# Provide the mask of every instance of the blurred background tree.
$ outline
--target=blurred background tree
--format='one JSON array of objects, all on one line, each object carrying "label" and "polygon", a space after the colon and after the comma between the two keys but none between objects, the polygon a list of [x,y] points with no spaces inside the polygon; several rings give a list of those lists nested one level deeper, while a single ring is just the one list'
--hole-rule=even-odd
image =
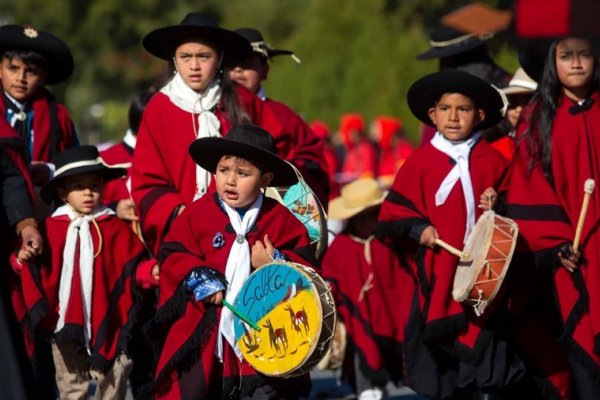
[{"label": "blurred background tree", "polygon": [[[416,79],[437,69],[437,61],[418,62],[414,56],[428,49],[428,33],[445,13],[470,2],[463,0],[259,0],[250,2],[243,0],[204,0],[201,5],[191,0],[130,0],[126,2],[119,0],[0,0],[0,24],[11,23],[27,24],[58,35],[71,47],[75,61],[75,73],[69,81],[51,89],[70,109],[82,142],[95,144],[121,138],[127,127],[127,110],[131,96],[153,84],[164,72],[166,64],[145,52],[141,45],[142,37],[155,28],[178,24],[188,11],[201,11],[212,14],[224,28],[254,27],[261,30],[267,42],[278,48],[294,50],[303,63],[299,67],[290,58],[279,57],[273,62],[266,89],[269,96],[287,103],[308,121],[319,119],[326,121],[335,131],[341,114],[347,112],[362,112],[368,122],[380,114],[397,116],[403,120],[408,134],[414,142],[418,142],[419,124],[409,111],[405,101],[406,90]],[[492,56],[500,66],[511,72],[517,68],[516,56],[508,34],[499,34],[489,42]],[[489,4],[505,9],[511,1],[487,0]]]}]

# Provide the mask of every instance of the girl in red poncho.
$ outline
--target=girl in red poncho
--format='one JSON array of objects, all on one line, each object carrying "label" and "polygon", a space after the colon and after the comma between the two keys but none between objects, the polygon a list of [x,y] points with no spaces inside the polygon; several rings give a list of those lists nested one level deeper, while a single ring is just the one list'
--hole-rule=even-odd
[{"label": "girl in red poncho", "polygon": [[517,147],[512,165],[507,196],[507,216],[518,222],[522,240],[517,251],[529,262],[520,264],[537,281],[554,280],[554,292],[562,318],[562,342],[566,348],[576,396],[583,399],[596,399],[600,397],[600,236],[597,230],[597,224],[600,217],[600,193],[596,189],[591,195],[587,217],[584,222],[579,252],[573,252],[572,243],[584,196],[583,187],[586,180],[593,177],[597,182],[600,175],[600,66],[598,55],[593,52],[590,41],[569,37],[555,41],[549,46],[543,75],[536,73],[531,63],[521,61],[524,67],[529,66],[528,74],[540,83],[530,106],[524,110],[524,116],[517,132]]},{"label": "girl in red poncho", "polygon": [[383,188],[389,189],[398,170],[414,150],[413,146],[404,136],[402,122],[398,119],[393,117],[379,116],[373,121],[371,129],[371,134],[376,142],[379,144],[379,154],[378,179]]},{"label": "girl in red poncho", "polygon": [[144,113],[138,136],[131,174],[132,182],[132,195],[140,214],[142,231],[146,242],[155,254],[171,223],[192,201],[201,197],[212,189],[210,173],[193,163],[187,152],[188,145],[196,138],[207,137],[219,137],[225,134],[234,122],[251,121],[265,128],[276,140],[279,151],[288,145],[285,133],[275,114],[260,99],[245,88],[230,81],[228,75],[222,73],[223,67],[251,52],[250,44],[242,37],[230,31],[220,28],[212,17],[202,13],[189,13],[179,25],[159,28],[146,35],[143,42],[145,49],[157,57],[174,63],[174,77],[152,97]]},{"label": "girl in red poncho", "polygon": [[368,137],[365,130],[365,124],[363,116],[357,113],[343,114],[340,120],[339,134],[345,149],[345,153],[342,165],[341,175],[338,179],[338,183],[342,185],[360,177],[376,178],[377,174],[378,155],[375,147]]},{"label": "girl in red poncho", "polygon": [[223,298],[233,304],[253,269],[279,258],[308,265],[316,265],[306,229],[284,206],[262,194],[262,189],[269,185],[288,186],[298,181],[291,166],[275,155],[274,141],[268,132],[252,124],[240,124],[234,126],[225,138],[202,138],[193,142],[189,151],[194,161],[215,175],[216,191],[192,203],[175,221],[161,248],[161,272],[159,306],[149,331],[158,345],[159,352],[153,388],[157,399],[294,399],[309,395],[311,386],[309,374],[287,379],[259,375],[243,357],[232,333],[234,321],[230,309],[222,307]]},{"label": "girl in red poncho", "polygon": [[374,179],[364,178],[355,181],[342,188],[342,196],[330,201],[329,218],[348,221],[346,229],[335,237],[325,254],[322,263],[323,277],[330,283],[338,312],[346,327],[347,344],[343,368],[344,379],[348,380],[360,399],[384,399],[385,384],[392,379],[398,379],[401,367],[399,347],[399,339],[394,324],[397,315],[408,309],[410,298],[402,299],[402,295],[410,292],[400,290],[401,279],[410,278],[401,267],[394,253],[371,234],[377,222],[377,215],[385,194]]},{"label": "girl in red poncho", "polygon": [[481,212],[477,204],[489,208],[501,186],[508,162],[482,139],[479,130],[496,124],[502,117],[503,103],[501,95],[491,85],[465,72],[448,69],[425,77],[414,83],[408,91],[408,103],[411,110],[420,120],[438,130],[433,139],[413,153],[401,168],[381,209],[376,234],[398,250],[401,263],[411,277],[401,288],[410,291],[410,313],[400,316],[398,323],[404,337],[403,352],[406,384],[420,394],[436,398],[469,398],[474,392],[493,393],[509,390],[523,378],[524,367],[514,348],[506,323],[505,305],[498,299],[482,317],[475,316],[472,308],[452,300],[452,290],[458,257],[436,247],[435,241],[438,237],[461,249]]}]

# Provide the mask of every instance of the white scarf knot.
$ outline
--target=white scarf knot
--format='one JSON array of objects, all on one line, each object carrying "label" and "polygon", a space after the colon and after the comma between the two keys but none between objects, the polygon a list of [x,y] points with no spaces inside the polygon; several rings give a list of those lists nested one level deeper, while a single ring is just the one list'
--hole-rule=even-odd
[{"label": "white scarf knot", "polygon": [[[238,212],[223,202],[222,203],[225,210],[229,217],[232,226],[236,234],[236,239],[233,244],[228,257],[226,267],[225,274],[228,284],[228,288],[225,298],[230,304],[234,303],[243,285],[247,279],[250,273],[251,263],[251,256],[250,247],[245,237],[246,235],[254,225],[263,202],[263,196],[261,192],[258,197],[241,218]],[[219,330],[220,334],[218,338],[216,353],[220,360],[223,361],[223,344],[221,334],[225,337],[228,342],[234,350],[238,358],[242,359],[242,354],[235,340],[233,313],[227,308],[223,307],[219,324]]]},{"label": "white scarf knot", "polygon": [[[204,137],[220,137],[220,122],[214,113],[210,111],[218,104],[221,98],[222,91],[219,80],[215,80],[201,93],[192,90],[185,82],[179,73],[176,73],[170,82],[165,85],[160,91],[168,97],[174,105],[192,114],[192,121],[194,132],[196,139]],[[211,179],[211,173],[197,165],[196,168],[196,192],[194,198],[196,200],[206,193]]]},{"label": "white scarf knot", "polygon": [[475,225],[475,201],[472,183],[469,170],[469,160],[471,149],[481,137],[481,133],[477,132],[468,139],[461,143],[455,144],[445,138],[440,132],[436,133],[430,142],[434,147],[454,160],[456,164],[444,179],[437,191],[435,197],[435,201],[436,207],[444,204],[456,182],[460,179],[464,195],[467,214],[464,242],[467,238]]},{"label": "white scarf knot", "polygon": [[105,215],[115,215],[111,209],[103,206],[96,209],[94,213],[89,215],[82,215],[78,213],[66,204],[56,209],[52,217],[67,215],[71,221],[68,227],[66,240],[63,255],[63,261],[59,289],[59,317],[54,333],[58,332],[63,329],[71,291],[71,287],[75,264],[75,257],[77,241],[79,238],[79,266],[84,316],[84,334],[86,347],[89,352],[89,342],[91,338],[91,318],[94,254],[93,242],[90,230],[90,221]]}]

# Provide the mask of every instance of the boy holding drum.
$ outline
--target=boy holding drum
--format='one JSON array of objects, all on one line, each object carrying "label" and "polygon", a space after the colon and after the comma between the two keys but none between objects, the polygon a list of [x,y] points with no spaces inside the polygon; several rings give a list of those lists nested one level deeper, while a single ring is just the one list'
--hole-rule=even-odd
[{"label": "boy holding drum", "polygon": [[493,207],[508,164],[501,154],[484,141],[479,131],[495,125],[501,120],[506,104],[498,91],[486,82],[468,73],[456,70],[445,70],[420,78],[408,91],[408,103],[413,114],[423,122],[438,129],[433,139],[413,153],[398,172],[392,187],[382,206],[376,231],[378,237],[389,242],[399,254],[402,265],[412,276],[412,281],[403,286],[412,293],[410,311],[399,323],[404,335],[404,357],[406,384],[422,395],[438,398],[465,398],[475,393],[496,393],[518,383],[524,374],[523,364],[514,351],[506,326],[503,305],[497,302],[481,317],[476,316],[471,308],[453,300],[452,289],[459,258],[435,245],[439,238],[457,248],[462,248],[482,210]]},{"label": "boy holding drum", "polygon": [[157,366],[154,384],[156,398],[284,398],[289,399],[308,395],[311,386],[308,374],[288,379],[272,378],[257,374],[253,367],[242,357],[233,334],[233,313],[222,305],[224,300],[233,303],[252,270],[279,258],[308,265],[316,264],[305,227],[281,204],[263,195],[262,190],[270,185],[289,186],[298,181],[293,168],[275,154],[276,150],[272,136],[260,127],[250,124],[237,124],[222,138],[214,137],[198,139],[190,145],[189,151],[195,163],[214,174],[216,191],[190,204],[174,222],[161,248],[161,273],[159,306],[150,331],[157,340],[164,341]]}]

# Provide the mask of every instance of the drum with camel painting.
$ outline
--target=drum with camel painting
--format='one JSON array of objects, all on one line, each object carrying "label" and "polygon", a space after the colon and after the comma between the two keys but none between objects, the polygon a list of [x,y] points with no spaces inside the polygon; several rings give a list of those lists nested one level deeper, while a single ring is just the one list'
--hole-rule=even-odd
[{"label": "drum with camel painting", "polygon": [[329,349],[336,323],[336,313],[334,300],[325,282],[313,269],[299,264],[275,261],[256,270],[248,278],[234,302],[234,307],[252,323],[258,330],[238,317],[234,318],[235,335],[238,346],[247,362],[260,373],[270,376],[291,377],[306,373],[322,359]]}]

